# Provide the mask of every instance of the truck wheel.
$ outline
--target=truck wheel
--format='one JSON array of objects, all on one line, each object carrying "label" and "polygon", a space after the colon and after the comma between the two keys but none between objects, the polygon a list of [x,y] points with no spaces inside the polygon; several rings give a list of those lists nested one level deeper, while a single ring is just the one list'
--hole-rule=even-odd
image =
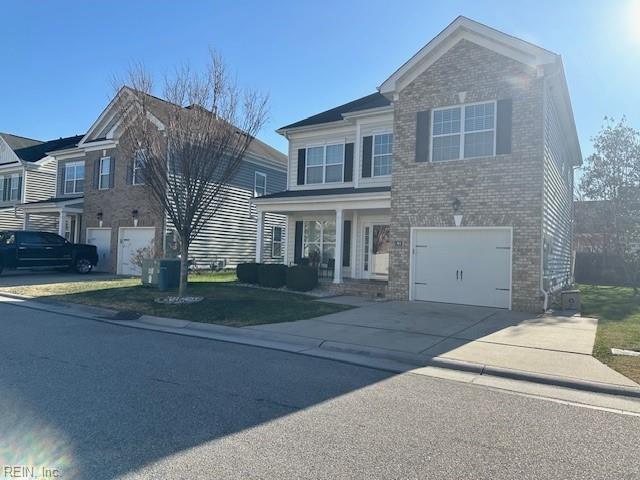
[{"label": "truck wheel", "polygon": [[77,273],[86,274],[91,272],[93,267],[91,263],[88,259],[80,257],[81,258],[76,259],[74,263],[74,269]]}]

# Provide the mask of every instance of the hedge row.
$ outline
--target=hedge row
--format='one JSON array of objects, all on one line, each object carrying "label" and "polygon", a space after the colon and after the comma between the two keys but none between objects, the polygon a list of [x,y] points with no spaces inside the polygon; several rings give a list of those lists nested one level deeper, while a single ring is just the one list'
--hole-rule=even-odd
[{"label": "hedge row", "polygon": [[318,280],[318,273],[316,268],[306,265],[299,265],[288,267],[281,264],[272,264],[242,263],[237,266],[236,273],[239,281],[244,283],[257,284],[261,286],[273,288],[279,288],[285,286],[290,289],[296,291],[309,291],[316,287]]}]

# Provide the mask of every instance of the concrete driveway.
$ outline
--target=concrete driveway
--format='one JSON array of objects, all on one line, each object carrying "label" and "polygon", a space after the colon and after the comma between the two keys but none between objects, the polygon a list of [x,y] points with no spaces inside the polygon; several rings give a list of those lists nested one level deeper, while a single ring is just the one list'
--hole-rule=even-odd
[{"label": "concrete driveway", "polygon": [[41,270],[35,271],[21,270],[19,271],[3,271],[0,275],[0,287],[7,287],[52,284],[58,283],[77,282],[105,281],[118,277],[111,274],[94,272],[84,275],[73,272],[50,270],[43,271]]},{"label": "concrete driveway", "polygon": [[416,358],[426,362],[435,358],[464,362],[562,378],[616,385],[638,387],[635,383],[601,363],[591,356],[597,327],[597,319],[575,316],[540,316],[491,308],[420,302],[374,302],[351,297],[322,300],[349,304],[360,307],[354,309],[313,319],[294,322],[244,327],[249,329],[300,336],[322,340],[324,348],[332,348],[397,358]]}]

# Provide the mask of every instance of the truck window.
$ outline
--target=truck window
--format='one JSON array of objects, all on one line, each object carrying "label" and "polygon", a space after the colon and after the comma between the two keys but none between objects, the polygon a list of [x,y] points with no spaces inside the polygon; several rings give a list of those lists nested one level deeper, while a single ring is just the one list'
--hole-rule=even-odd
[{"label": "truck window", "polygon": [[39,232],[30,232],[27,231],[23,232],[19,232],[18,240],[20,244],[34,244],[39,245],[44,243],[44,242]]}]

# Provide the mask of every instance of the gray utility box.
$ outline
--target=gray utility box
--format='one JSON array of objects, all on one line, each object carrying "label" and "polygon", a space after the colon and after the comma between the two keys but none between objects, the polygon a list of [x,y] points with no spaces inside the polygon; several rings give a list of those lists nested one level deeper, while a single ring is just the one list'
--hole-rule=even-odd
[{"label": "gray utility box", "polygon": [[143,285],[148,286],[159,286],[160,280],[160,269],[166,270],[166,285],[162,285],[168,289],[173,289],[178,288],[180,276],[180,259],[144,259],[142,265],[142,271],[141,280]]},{"label": "gray utility box", "polygon": [[562,310],[580,311],[580,292],[577,290],[569,290],[561,292],[561,302]]}]

